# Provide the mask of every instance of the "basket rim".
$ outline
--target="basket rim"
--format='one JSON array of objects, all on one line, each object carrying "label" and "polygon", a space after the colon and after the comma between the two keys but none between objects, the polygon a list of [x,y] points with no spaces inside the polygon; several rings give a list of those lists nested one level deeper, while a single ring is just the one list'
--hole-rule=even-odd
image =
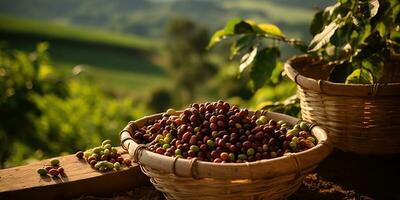
[{"label": "basket rim", "polygon": [[[133,158],[133,160],[137,159],[138,163],[145,166],[153,169],[175,174],[177,176],[198,178],[245,179],[263,178],[292,173],[299,173],[303,170],[315,167],[320,162],[328,156],[332,150],[332,146],[329,141],[327,134],[321,127],[317,125],[312,128],[311,132],[318,140],[318,144],[313,148],[297,153],[292,153],[276,158],[243,163],[218,163],[203,161],[199,161],[192,159],[176,158],[158,154],[150,151],[146,149],[142,149],[138,154],[141,145],[137,144],[132,138],[129,132],[134,124],[161,117],[163,113],[160,113],[144,117],[128,124],[126,128],[121,133],[121,142],[123,147],[127,147],[128,152]],[[283,114],[271,112],[261,113],[267,117],[281,120],[284,119],[291,124],[295,124],[302,120]],[[253,172],[261,167],[265,170]],[[285,169],[283,170],[277,170],[278,167]],[[140,155],[135,159],[135,154]],[[246,173],[242,172],[250,171]]]},{"label": "basket rim", "polygon": [[[301,67],[296,65],[295,63],[301,61],[311,62],[314,58],[306,54],[298,56],[292,57],[285,62],[284,66],[284,70],[290,79],[303,88],[311,90],[319,93],[323,93],[328,95],[347,96],[369,97],[382,96],[395,96],[400,95],[400,83],[386,83],[364,84],[352,84],[336,83],[326,80],[316,79],[302,75],[297,69]],[[400,63],[400,55],[393,55],[391,59],[399,63]]]}]

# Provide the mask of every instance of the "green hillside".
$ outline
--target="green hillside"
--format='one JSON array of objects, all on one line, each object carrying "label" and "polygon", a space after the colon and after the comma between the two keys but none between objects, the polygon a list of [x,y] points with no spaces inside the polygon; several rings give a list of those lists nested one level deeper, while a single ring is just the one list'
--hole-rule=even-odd
[{"label": "green hillside", "polygon": [[146,93],[151,88],[161,85],[165,82],[166,78],[164,71],[159,67],[153,64],[148,54],[154,51],[159,44],[150,40],[133,35],[107,32],[96,29],[46,23],[36,20],[20,18],[14,18],[7,16],[0,16],[0,31],[1,41],[6,43],[8,47],[26,51],[32,51],[38,42],[46,41],[50,43],[50,54],[54,64],[59,67],[67,71],[71,70],[74,66],[79,65],[83,66],[84,70],[84,75],[92,77],[95,84],[99,84],[104,88],[122,95],[127,95],[140,96]]},{"label": "green hillside", "polygon": [[79,27],[49,22],[43,23],[43,21],[34,20],[12,16],[0,15],[0,31],[4,33],[17,34],[27,34],[35,36],[39,36],[45,38],[79,41],[82,42],[89,43],[107,45],[128,48],[150,49],[156,47],[157,43],[152,40],[130,34],[107,32],[103,30],[85,27]]}]

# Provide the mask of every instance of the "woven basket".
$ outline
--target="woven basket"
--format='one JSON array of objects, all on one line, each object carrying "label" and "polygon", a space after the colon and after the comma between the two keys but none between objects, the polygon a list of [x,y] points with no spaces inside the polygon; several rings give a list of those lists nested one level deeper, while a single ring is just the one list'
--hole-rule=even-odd
[{"label": "woven basket", "polygon": [[[163,192],[167,199],[192,199],[196,200],[225,199],[235,200],[252,199],[282,199],[287,197],[296,191],[300,186],[305,175],[314,169],[331,151],[331,147],[327,141],[327,136],[324,130],[317,126],[312,127],[312,133],[318,140],[318,144],[314,147],[308,150],[298,153],[289,154],[278,158],[247,163],[218,163],[199,161],[195,159],[190,160],[181,158],[175,158],[157,154],[147,150],[145,145],[139,145],[132,140],[131,133],[135,128],[144,126],[149,120],[161,118],[161,114],[150,116],[129,123],[121,132],[121,145],[128,150],[134,161],[139,163],[143,172],[150,177],[151,182],[159,191]],[[296,124],[298,119],[281,114],[275,113],[263,113],[269,118],[286,121],[292,124]],[[261,115],[258,111],[255,115]]]},{"label": "woven basket", "polygon": [[393,57],[391,61],[385,63],[385,69],[383,78],[380,83],[372,85],[364,84],[344,84],[327,81],[332,66],[322,66],[319,61],[306,56],[300,56],[293,58],[286,62],[284,68],[286,73],[290,79],[297,83],[300,100],[302,118],[307,121],[317,123],[327,131],[330,140],[335,147],[345,151],[349,151],[361,154],[387,154],[400,153],[400,82],[400,67],[399,65],[400,57]]}]

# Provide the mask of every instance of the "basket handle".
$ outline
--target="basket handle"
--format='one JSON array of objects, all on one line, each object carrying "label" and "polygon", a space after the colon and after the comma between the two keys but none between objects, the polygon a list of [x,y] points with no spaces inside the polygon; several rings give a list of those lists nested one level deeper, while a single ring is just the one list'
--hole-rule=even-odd
[{"label": "basket handle", "polygon": [[132,157],[134,162],[139,163],[141,153],[147,146],[142,144],[138,144],[135,142],[134,141],[132,137],[133,133],[133,131],[137,129],[137,127],[138,127],[134,121],[130,121],[127,125],[120,133],[121,146],[124,150],[128,151],[130,155],[134,155]]}]

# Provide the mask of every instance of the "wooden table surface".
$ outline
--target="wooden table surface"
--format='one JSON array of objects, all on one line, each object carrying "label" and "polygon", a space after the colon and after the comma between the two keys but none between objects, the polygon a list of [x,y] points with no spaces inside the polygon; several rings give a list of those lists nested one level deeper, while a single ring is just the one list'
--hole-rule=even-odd
[{"label": "wooden table surface", "polygon": [[[89,194],[98,195],[121,191],[125,191],[141,185],[149,185],[148,178],[142,174],[138,165],[134,163],[129,168],[125,167],[117,172],[115,170],[103,173],[99,172],[94,169],[83,159],[79,160],[75,155],[66,155],[68,156],[56,157],[60,160],[60,164],[65,170],[65,175],[56,177],[46,176],[41,176],[37,173],[37,169],[49,164],[49,159],[40,161],[26,165],[0,170],[0,199],[61,199],[77,197],[83,194]],[[128,153],[124,153],[119,149],[120,153],[123,153],[123,157],[129,157]]]}]

